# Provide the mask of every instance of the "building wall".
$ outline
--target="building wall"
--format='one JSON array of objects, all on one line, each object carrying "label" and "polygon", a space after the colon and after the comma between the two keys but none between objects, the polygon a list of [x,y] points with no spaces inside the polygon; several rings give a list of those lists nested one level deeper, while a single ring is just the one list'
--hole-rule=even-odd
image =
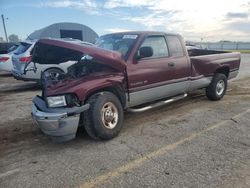
[{"label": "building wall", "polygon": [[95,31],[88,27],[84,25],[76,23],[57,23],[36,31],[29,35],[28,39],[32,39],[51,38],[60,38],[60,30],[80,30],[82,31],[82,35],[83,41],[94,43],[96,38],[98,37],[97,33]]}]

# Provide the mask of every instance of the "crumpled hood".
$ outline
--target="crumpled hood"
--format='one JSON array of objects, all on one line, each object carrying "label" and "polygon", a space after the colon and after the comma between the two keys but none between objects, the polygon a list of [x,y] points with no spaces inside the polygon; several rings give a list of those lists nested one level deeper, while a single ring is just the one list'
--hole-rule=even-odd
[{"label": "crumpled hood", "polygon": [[95,46],[84,44],[69,41],[65,41],[60,39],[40,39],[35,45],[32,54],[32,61],[36,63],[43,64],[59,64],[71,60],[75,60],[79,61],[84,55],[87,55],[93,57],[93,61],[95,61],[101,64],[104,64],[114,69],[122,72],[125,70],[126,66],[121,53],[113,51],[100,48]]}]

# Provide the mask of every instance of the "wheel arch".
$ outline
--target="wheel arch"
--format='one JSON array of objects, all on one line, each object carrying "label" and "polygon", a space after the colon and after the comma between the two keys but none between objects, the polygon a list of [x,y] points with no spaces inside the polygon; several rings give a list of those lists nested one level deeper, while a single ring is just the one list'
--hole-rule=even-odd
[{"label": "wheel arch", "polygon": [[46,69],[42,70],[41,70],[40,74],[40,78],[38,82],[38,83],[43,89],[43,76],[44,72],[45,72],[51,69],[56,69],[64,73],[65,73],[65,71],[58,67],[47,67]]},{"label": "wheel arch", "polygon": [[230,68],[228,66],[225,66],[218,68],[215,73],[215,74],[217,73],[221,73],[224,74],[228,79],[229,73]]},{"label": "wheel arch", "polygon": [[40,71],[42,72],[40,73],[45,72],[51,69],[56,69],[62,71],[64,74],[65,72],[65,71],[59,67],[48,67],[45,69]]},{"label": "wheel arch", "polygon": [[86,101],[92,96],[95,94],[102,92],[106,92],[105,91],[113,93],[119,100],[121,103],[123,108],[125,108],[127,103],[126,94],[125,89],[119,84],[114,85],[105,87],[104,87],[100,89],[98,89],[94,91],[92,91],[88,93],[87,94],[84,100],[85,101]]}]

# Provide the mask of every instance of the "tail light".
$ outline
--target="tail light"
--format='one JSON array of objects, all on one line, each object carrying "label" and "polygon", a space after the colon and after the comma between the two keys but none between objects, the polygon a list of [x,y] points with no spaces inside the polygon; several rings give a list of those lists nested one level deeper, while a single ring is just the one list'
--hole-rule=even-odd
[{"label": "tail light", "polygon": [[10,58],[8,57],[0,57],[0,62],[4,62],[8,60]]},{"label": "tail light", "polygon": [[32,57],[33,56],[29,56],[27,57],[23,57],[19,58],[19,61],[23,63],[27,63],[31,61]]}]

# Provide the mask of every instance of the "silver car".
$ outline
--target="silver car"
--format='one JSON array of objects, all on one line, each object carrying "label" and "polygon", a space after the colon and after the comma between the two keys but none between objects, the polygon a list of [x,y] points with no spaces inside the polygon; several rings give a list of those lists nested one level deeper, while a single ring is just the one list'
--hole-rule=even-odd
[{"label": "silver car", "polygon": [[15,50],[18,46],[18,44],[13,45],[11,48],[8,49],[8,53],[4,54],[0,54],[0,71],[4,71],[11,72],[13,66],[12,65],[12,56]]}]

